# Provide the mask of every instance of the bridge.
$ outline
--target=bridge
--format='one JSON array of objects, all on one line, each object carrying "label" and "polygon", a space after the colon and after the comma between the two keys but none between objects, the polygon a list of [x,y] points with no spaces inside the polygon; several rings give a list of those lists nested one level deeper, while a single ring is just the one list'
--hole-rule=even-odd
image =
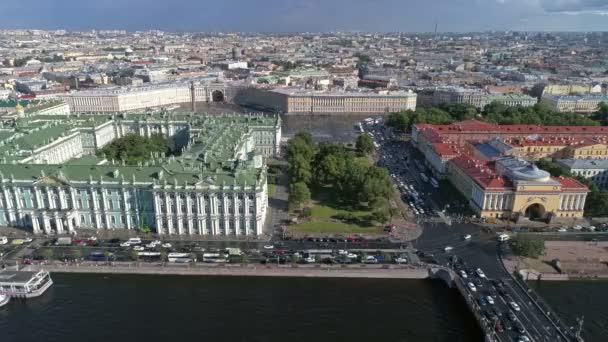
[{"label": "bridge", "polygon": [[457,289],[475,318],[483,332],[486,342],[505,342],[510,341],[521,342],[552,342],[561,341],[584,342],[575,331],[564,324],[550,308],[521,278],[509,275],[505,270],[499,279],[492,279],[472,268],[467,267],[464,262],[454,257],[447,267],[438,266],[429,268],[429,278],[442,280],[449,286]]}]

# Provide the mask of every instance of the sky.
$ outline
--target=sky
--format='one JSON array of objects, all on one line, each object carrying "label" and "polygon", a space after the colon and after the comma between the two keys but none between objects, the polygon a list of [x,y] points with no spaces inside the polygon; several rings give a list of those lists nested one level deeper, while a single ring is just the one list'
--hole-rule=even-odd
[{"label": "sky", "polygon": [[435,22],[441,32],[501,30],[554,31],[608,31],[608,0],[212,0],[29,0],[25,1],[9,0],[0,0],[0,29],[24,28],[80,30],[99,29],[125,29],[130,31],[156,29],[167,31],[247,32],[311,32],[334,31],[379,31],[426,32],[434,30]]}]

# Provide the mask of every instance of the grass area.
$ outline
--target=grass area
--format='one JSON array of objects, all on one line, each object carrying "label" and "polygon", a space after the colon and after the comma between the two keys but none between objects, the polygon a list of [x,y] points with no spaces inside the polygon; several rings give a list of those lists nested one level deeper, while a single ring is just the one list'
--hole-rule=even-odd
[{"label": "grass area", "polygon": [[[382,233],[382,228],[374,225],[367,219],[371,215],[371,211],[364,208],[354,208],[339,202],[336,194],[336,190],[330,187],[312,188],[313,199],[311,209],[311,214],[308,222],[301,223],[293,226],[290,229],[293,233],[301,235],[308,234],[322,234],[326,235],[333,234],[354,234],[377,235]],[[336,216],[350,214],[360,221],[358,222],[345,222],[336,218]]]},{"label": "grass area", "polygon": [[274,184],[268,184],[268,197],[274,197],[274,196],[276,193],[276,185]]},{"label": "grass area", "polygon": [[353,234],[376,235],[381,234],[382,230],[378,227],[364,227],[336,222],[328,222],[312,221],[292,226],[290,229],[294,234]]},{"label": "grass area", "polygon": [[368,211],[358,210],[352,210],[340,209],[323,204],[319,203],[314,205],[311,209],[311,218],[321,220],[332,219],[333,216],[343,214],[347,214],[349,213],[356,216],[360,218],[368,215],[372,212]]}]

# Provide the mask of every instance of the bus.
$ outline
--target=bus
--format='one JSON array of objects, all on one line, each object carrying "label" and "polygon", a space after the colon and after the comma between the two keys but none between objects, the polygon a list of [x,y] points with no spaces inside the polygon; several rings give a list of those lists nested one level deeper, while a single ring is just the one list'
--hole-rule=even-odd
[{"label": "bus", "polygon": [[438,182],[435,178],[431,177],[430,180],[430,182],[434,188],[439,188],[439,184]]},{"label": "bus", "polygon": [[217,263],[226,262],[226,259],[225,259],[223,254],[217,253],[204,253],[203,256],[203,262],[210,263]]},{"label": "bus", "polygon": [[196,261],[196,259],[192,257],[190,253],[169,253],[167,257],[169,262],[182,263],[187,263]]},{"label": "bus", "polygon": [[429,179],[427,178],[429,177],[425,176],[427,175],[421,172],[420,174],[421,178],[424,182],[428,182]]},{"label": "bus", "polygon": [[103,251],[93,251],[89,254],[88,259],[91,261],[108,261],[108,258]]}]

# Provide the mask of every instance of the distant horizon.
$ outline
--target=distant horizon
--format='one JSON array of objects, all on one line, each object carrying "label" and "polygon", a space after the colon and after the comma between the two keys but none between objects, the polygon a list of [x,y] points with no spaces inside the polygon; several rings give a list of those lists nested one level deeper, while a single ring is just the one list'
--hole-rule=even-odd
[{"label": "distant horizon", "polygon": [[[19,28],[10,28],[0,27],[0,31],[65,31],[71,33],[85,33],[93,31],[125,31],[129,33],[148,32],[157,31],[165,33],[192,33],[215,34],[297,34],[301,35],[306,34],[336,34],[340,33],[361,34],[434,34],[434,31],[374,31],[352,30],[337,30],[315,31],[219,31],[175,30],[167,30],[151,28],[147,29],[106,28],[100,28],[94,27],[82,29],[50,28],[23,27]],[[567,31],[553,30],[524,30],[496,29],[465,31],[442,31],[438,29],[436,33],[441,34],[494,33],[505,33],[509,32],[526,33],[608,33],[608,29],[604,30],[571,30]]]},{"label": "distant horizon", "polygon": [[156,29],[168,32],[253,32],[264,33],[281,32],[285,33],[343,31],[388,32],[433,32],[436,22],[439,26],[439,32],[481,32],[485,31],[568,32],[608,31],[608,2],[604,0],[374,0],[224,0],[220,2],[205,0],[177,0],[159,2],[147,0],[98,0],[93,2],[78,0],[31,0],[27,2],[12,1],[2,5],[0,21],[5,29],[26,29],[33,26],[45,30],[62,29],[72,31],[103,30],[119,28],[130,32]]}]

